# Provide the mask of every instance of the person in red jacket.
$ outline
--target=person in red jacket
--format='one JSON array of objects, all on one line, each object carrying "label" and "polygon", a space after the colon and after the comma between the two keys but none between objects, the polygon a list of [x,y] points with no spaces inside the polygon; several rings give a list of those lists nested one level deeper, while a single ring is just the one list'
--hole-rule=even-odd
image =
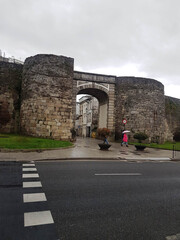
[{"label": "person in red jacket", "polygon": [[125,144],[127,148],[128,146],[128,137],[126,133],[123,133],[123,137],[121,145],[122,147],[124,143]]}]

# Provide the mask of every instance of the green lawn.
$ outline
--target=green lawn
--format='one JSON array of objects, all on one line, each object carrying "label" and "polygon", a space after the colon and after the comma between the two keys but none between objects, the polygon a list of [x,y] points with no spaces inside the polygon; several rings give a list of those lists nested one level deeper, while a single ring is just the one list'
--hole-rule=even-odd
[{"label": "green lawn", "polygon": [[[170,150],[173,150],[173,146],[176,148],[174,149],[180,151],[180,142],[173,143],[171,142],[165,142],[164,144],[160,144],[154,143],[146,144],[142,143],[142,145],[144,145],[148,147],[155,148]],[[136,145],[140,144],[138,143],[132,143],[130,144]]]},{"label": "green lawn", "polygon": [[49,139],[38,138],[32,137],[23,136],[14,134],[0,134],[0,148],[9,149],[46,149],[57,148],[73,146],[74,145],[70,142],[66,141],[60,141]]}]

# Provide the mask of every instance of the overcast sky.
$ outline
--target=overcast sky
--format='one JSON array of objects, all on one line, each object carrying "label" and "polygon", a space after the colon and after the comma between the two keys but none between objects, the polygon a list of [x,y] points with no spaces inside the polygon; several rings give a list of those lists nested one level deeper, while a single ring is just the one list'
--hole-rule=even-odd
[{"label": "overcast sky", "polygon": [[173,97],[180,98],[180,0],[73,0],[0,0],[0,48],[3,53],[5,52],[8,57],[14,56],[15,58],[24,60],[27,57],[41,53],[45,53],[68,56],[75,58],[75,70],[122,76],[132,76],[153,78],[163,83],[165,87],[165,94]]}]

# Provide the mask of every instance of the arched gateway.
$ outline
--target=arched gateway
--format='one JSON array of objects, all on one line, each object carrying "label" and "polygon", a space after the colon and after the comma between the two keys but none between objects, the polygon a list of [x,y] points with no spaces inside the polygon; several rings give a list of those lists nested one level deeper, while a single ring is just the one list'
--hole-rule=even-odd
[{"label": "arched gateway", "polygon": [[149,140],[157,139],[162,142],[168,134],[168,130],[165,126],[165,111],[164,86],[158,81],[150,79],[131,77],[123,77],[109,76],[97,74],[86,73],[74,71],[74,59],[62,56],[48,55],[44,55],[40,54],[26,59],[23,69],[23,75],[21,95],[20,124],[21,132],[25,134],[63,140],[71,139],[71,129],[74,127],[75,121],[76,94],[89,94],[96,97],[99,101],[99,127],[108,127],[117,137],[123,128],[122,121],[124,117],[127,121],[126,127],[133,133],[139,131],[146,132],[149,136]]},{"label": "arched gateway", "polygon": [[[93,96],[97,98],[99,102],[99,118],[98,127],[101,128],[107,128],[111,130],[111,132],[115,132],[115,111],[114,113],[115,107],[115,76],[103,76],[105,75],[86,73],[74,71],[73,86],[73,102],[75,103],[76,101],[76,95],[79,94],[88,94]],[[73,107],[74,118],[75,120],[75,105]]]}]

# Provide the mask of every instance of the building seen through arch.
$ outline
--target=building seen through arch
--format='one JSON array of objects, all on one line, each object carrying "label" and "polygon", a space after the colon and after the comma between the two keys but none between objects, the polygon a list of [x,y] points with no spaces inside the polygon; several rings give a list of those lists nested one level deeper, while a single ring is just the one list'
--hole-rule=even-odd
[{"label": "building seen through arch", "polygon": [[77,136],[86,137],[93,137],[93,135],[94,134],[91,134],[96,132],[98,127],[99,111],[99,105],[98,100],[94,97],[89,95],[85,95],[80,98],[78,102],[76,102],[76,116],[75,127]]}]

